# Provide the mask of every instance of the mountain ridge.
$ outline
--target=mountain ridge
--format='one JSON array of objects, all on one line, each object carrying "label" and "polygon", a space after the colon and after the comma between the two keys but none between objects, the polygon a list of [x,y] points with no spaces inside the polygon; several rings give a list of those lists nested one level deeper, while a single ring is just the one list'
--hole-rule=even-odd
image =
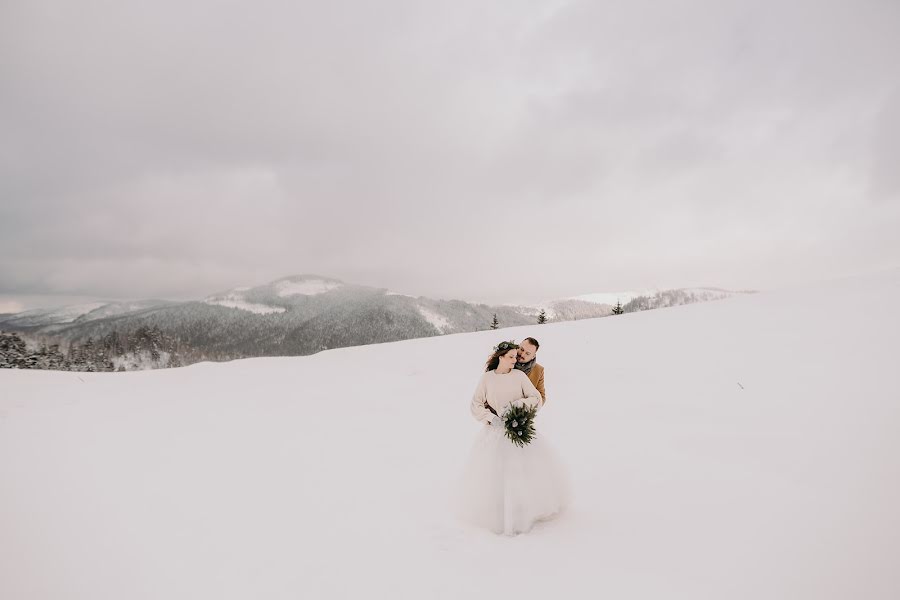
[{"label": "mountain ridge", "polygon": [[[202,299],[179,302],[160,300],[133,300],[36,310],[0,319],[0,329],[30,336],[33,344],[58,345],[65,350],[103,338],[110,340],[106,345],[111,347],[140,330],[155,330],[159,339],[169,340],[165,355],[179,358],[178,364],[262,356],[306,355],[328,349],[491,329],[495,314],[501,327],[536,325],[542,308],[550,321],[565,321],[609,316],[613,307],[608,304],[570,298],[547,302],[546,307],[507,305],[499,306],[394,293],[386,288],[359,285],[311,273],[283,277],[258,286],[242,286],[211,294]],[[726,291],[699,294],[686,289],[657,292],[654,296],[633,296],[626,305],[626,312],[718,299],[731,295]]]}]

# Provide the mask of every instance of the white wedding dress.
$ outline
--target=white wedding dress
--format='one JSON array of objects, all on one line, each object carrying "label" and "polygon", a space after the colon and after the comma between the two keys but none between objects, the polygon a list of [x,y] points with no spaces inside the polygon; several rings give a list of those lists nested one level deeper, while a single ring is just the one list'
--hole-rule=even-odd
[{"label": "white wedding dress", "polygon": [[[568,501],[568,483],[561,464],[555,453],[541,434],[539,411],[535,421],[535,436],[529,444],[519,447],[506,437],[504,427],[483,424],[477,434],[473,448],[464,468],[458,502],[461,518],[472,524],[501,534],[512,535],[529,531],[535,523],[553,518],[563,510]],[[501,415],[510,402],[518,401],[540,406],[540,395],[523,372],[515,370],[508,374],[485,373],[473,398],[473,415],[483,423],[492,415],[484,405],[485,401]]]}]

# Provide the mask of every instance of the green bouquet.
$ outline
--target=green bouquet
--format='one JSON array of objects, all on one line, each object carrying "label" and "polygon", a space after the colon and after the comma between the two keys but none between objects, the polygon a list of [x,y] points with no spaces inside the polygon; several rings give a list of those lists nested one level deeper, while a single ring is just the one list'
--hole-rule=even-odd
[{"label": "green bouquet", "polygon": [[534,419],[537,411],[537,407],[531,407],[521,403],[517,404],[510,404],[504,412],[503,417],[505,430],[505,434],[516,446],[523,447],[530,443],[535,436]]}]

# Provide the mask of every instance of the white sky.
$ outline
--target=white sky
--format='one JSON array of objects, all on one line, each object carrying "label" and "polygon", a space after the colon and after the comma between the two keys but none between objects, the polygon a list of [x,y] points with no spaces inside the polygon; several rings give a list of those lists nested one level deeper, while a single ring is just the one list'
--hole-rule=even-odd
[{"label": "white sky", "polygon": [[600,291],[705,285],[763,289],[900,265],[900,4],[893,0],[620,2],[221,2],[37,2],[6,0],[0,7],[0,308],[37,306],[43,297],[195,297],[298,273],[314,273],[413,294],[495,301],[526,301]]}]

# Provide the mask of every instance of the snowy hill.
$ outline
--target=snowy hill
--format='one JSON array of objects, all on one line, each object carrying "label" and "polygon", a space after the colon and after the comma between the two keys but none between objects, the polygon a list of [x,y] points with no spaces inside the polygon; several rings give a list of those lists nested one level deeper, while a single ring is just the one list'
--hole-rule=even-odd
[{"label": "snowy hill", "polygon": [[184,365],[205,360],[222,360],[258,356],[305,355],[332,348],[387,342],[488,328],[495,312],[503,325],[519,325],[535,322],[535,317],[522,314],[516,309],[393,294],[384,289],[351,284],[315,275],[298,275],[277,280],[261,286],[237,288],[209,296],[204,301],[171,303],[114,303],[76,311],[77,317],[60,324],[58,319],[45,326],[31,320],[0,319],[0,330],[23,332],[33,337],[33,347],[39,342],[71,348],[73,344],[84,345],[88,339],[127,338],[142,328],[156,328],[164,338],[175,340],[172,349]]},{"label": "snowy hill", "polygon": [[72,323],[80,317],[105,306],[108,303],[98,302],[65,306],[61,307],[36,309],[2,316],[1,320],[5,328],[33,328]]},{"label": "snowy hill", "polygon": [[613,306],[618,302],[624,304],[639,296],[652,296],[660,290],[651,289],[653,290],[630,291],[608,292],[603,292],[583,294],[569,298],[572,300],[578,300],[593,303]]},{"label": "snowy hill", "polygon": [[552,313],[564,320],[569,320],[567,306],[576,303],[586,303],[590,305],[601,305],[610,309],[620,301],[626,312],[631,312],[725,299],[737,295],[743,295],[756,292],[748,291],[733,291],[716,288],[675,288],[677,289],[633,291],[585,294],[568,299],[551,303]]},{"label": "snowy hill", "polygon": [[570,321],[609,316],[617,302],[621,302],[626,312],[631,312],[725,299],[737,295],[743,295],[756,292],[748,291],[733,291],[716,288],[679,288],[675,289],[654,289],[638,291],[603,292],[591,293],[565,298],[544,301],[538,305],[519,308],[521,314],[535,318],[541,309],[545,309],[547,318],[552,321]]},{"label": "snowy hill", "polygon": [[145,311],[151,309],[178,304],[177,302],[163,300],[152,299],[148,300],[139,300],[112,302],[106,303],[101,306],[81,315],[72,322],[79,323]]},{"label": "snowy hill", "polygon": [[[307,357],[254,359],[160,371],[104,374],[0,370],[0,597],[55,599],[155,598],[500,598],[513,589],[520,598],[739,599],[895,599],[900,597],[900,524],[896,517],[900,499],[900,371],[896,367],[900,323],[900,272],[603,319],[432,338],[330,351]],[[485,356],[497,339],[538,335],[547,376],[548,403],[538,418],[538,432],[554,445],[570,470],[575,504],[564,517],[513,539],[471,529],[456,522],[449,507],[453,483],[478,426],[466,411]]]},{"label": "snowy hill", "polygon": [[312,275],[300,275],[280,279],[265,285],[256,287],[241,287],[207,297],[203,303],[234,308],[257,314],[283,313],[293,305],[302,305],[312,296],[316,296],[345,287],[344,283],[338,280]]}]

